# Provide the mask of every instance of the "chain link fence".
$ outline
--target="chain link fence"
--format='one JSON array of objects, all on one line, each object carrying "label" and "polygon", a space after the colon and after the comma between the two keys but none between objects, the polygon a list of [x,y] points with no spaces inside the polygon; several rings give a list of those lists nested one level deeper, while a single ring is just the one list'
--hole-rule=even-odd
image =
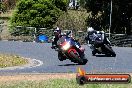
[{"label": "chain link fence", "polygon": [[48,42],[51,42],[52,36],[52,31],[53,29],[39,28],[31,27],[27,27],[17,26],[11,34],[13,36],[21,36],[21,39],[23,36],[24,40],[22,38],[21,41],[30,42],[39,42],[38,38],[40,34],[41,35],[44,35],[48,37]]},{"label": "chain link fence", "polygon": [[[1,40],[16,41],[31,42],[39,42],[38,40],[38,36],[40,35],[44,35],[48,37],[48,42],[51,42],[53,38],[53,29],[40,28],[30,27],[26,27],[18,26],[12,30],[14,31],[9,33],[3,33],[5,30],[5,29],[9,32],[7,26],[8,25],[4,25],[4,22],[0,21],[0,38]],[[69,30],[62,30],[62,32],[71,31],[72,31],[72,36],[76,39],[81,43],[84,43],[85,32],[81,31]],[[4,28],[4,31],[3,30]]]},{"label": "chain link fence", "polygon": [[[9,32],[9,30],[5,28],[8,28],[7,27],[7,25],[0,24],[0,38],[1,40],[16,41],[31,42],[39,42],[38,39],[39,34],[40,35],[44,35],[48,37],[48,42],[51,42],[53,35],[53,31],[52,33],[53,29],[39,28],[31,27],[27,27],[17,26],[17,27],[13,29],[13,32]],[[5,34],[5,29],[8,31],[8,33],[6,32]]]},{"label": "chain link fence", "polygon": [[[39,28],[31,27],[27,27],[17,26],[14,30],[14,32],[9,33],[5,32],[9,30],[5,30],[7,27],[8,26],[4,24],[4,21],[0,20],[0,40],[16,41],[31,42],[39,42],[38,40],[38,36],[42,34],[47,36],[48,38],[48,42],[51,42],[53,37],[53,29]],[[120,34],[110,34],[111,38],[110,39],[111,42],[113,46],[128,47],[132,47],[132,35]],[[82,31],[72,30],[68,29],[70,30],[63,30],[63,32],[70,31],[72,31],[72,36],[82,44],[86,44],[85,38],[87,33],[88,32]],[[107,34],[107,38],[109,35],[109,34]]]}]

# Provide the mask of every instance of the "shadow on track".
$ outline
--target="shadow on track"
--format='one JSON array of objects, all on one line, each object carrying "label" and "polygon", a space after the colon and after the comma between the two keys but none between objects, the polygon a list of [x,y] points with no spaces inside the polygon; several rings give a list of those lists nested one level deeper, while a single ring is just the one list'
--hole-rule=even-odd
[{"label": "shadow on track", "polygon": [[113,57],[111,56],[102,54],[98,55],[100,54],[94,56],[99,57]]},{"label": "shadow on track", "polygon": [[76,66],[80,64],[64,64],[62,65],[57,65],[60,66]]},{"label": "shadow on track", "polygon": [[109,57],[103,54],[98,55],[100,54],[94,56],[99,57]]}]

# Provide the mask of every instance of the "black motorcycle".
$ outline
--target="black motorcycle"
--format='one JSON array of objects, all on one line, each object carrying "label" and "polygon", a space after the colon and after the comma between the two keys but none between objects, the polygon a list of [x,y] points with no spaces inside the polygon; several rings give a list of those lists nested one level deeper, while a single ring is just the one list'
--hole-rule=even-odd
[{"label": "black motorcycle", "polygon": [[103,34],[102,36],[102,34],[98,34],[97,38],[96,36],[94,42],[92,43],[90,48],[92,49],[92,54],[94,57],[96,53],[100,54],[104,54],[108,56],[111,56],[116,57],[116,54],[112,48],[110,42],[108,38],[105,38],[107,37]]},{"label": "black motorcycle", "polygon": [[80,65],[85,65],[87,63],[87,59],[85,58],[84,49],[81,50],[80,47],[81,47],[78,42],[73,39],[74,38],[68,37],[68,34],[67,34],[63,36],[58,40],[57,45],[59,46],[54,50],[58,51],[58,59],[61,61],[68,59],[75,63],[82,64]]}]

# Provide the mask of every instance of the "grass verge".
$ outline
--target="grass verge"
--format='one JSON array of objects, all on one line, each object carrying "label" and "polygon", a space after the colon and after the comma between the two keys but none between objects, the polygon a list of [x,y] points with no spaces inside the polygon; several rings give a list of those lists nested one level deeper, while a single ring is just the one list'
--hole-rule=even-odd
[{"label": "grass verge", "polygon": [[0,88],[132,88],[132,83],[128,84],[89,84],[81,85],[77,84],[75,79],[53,79],[51,80],[36,81],[22,81],[15,83],[9,82],[11,83],[0,83]]},{"label": "grass verge", "polygon": [[28,63],[28,60],[25,59],[19,56],[15,55],[1,54],[0,55],[0,68],[10,67],[14,66],[18,66],[23,65]]}]

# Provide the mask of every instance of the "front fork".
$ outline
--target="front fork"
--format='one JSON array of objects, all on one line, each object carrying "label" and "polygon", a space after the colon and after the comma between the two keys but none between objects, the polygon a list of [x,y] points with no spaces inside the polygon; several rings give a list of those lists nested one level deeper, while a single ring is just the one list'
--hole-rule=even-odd
[{"label": "front fork", "polygon": [[79,48],[77,48],[77,50],[81,58],[83,58],[85,54],[84,53],[85,49],[81,47]]}]

